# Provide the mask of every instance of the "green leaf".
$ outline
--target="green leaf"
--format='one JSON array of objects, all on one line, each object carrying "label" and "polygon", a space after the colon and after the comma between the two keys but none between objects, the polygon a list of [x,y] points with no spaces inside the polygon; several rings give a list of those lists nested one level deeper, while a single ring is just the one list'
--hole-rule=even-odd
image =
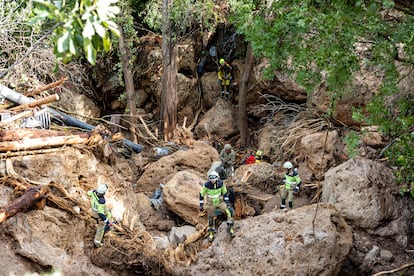
[{"label": "green leaf", "polygon": [[69,51],[73,56],[74,54],[74,56],[78,54],[77,47],[76,49],[75,43],[72,37],[70,35],[69,40]]},{"label": "green leaf", "polygon": [[103,46],[104,50],[107,52],[109,52],[111,48],[111,41],[109,37],[110,36],[106,36],[102,38]]},{"label": "green leaf", "polygon": [[91,40],[87,39],[85,39],[84,42],[84,50],[86,54],[86,57],[89,63],[95,66],[96,60],[97,53],[95,48],[94,48],[92,43]]},{"label": "green leaf", "polygon": [[95,21],[92,23],[95,30],[98,35],[102,38],[104,38],[106,35],[106,31],[104,27],[99,23]]},{"label": "green leaf", "polygon": [[57,43],[57,50],[59,53],[63,53],[69,49],[69,37],[70,37],[69,33],[67,29],[65,29],[62,35],[58,38]]},{"label": "green leaf", "polygon": [[84,38],[91,39],[94,34],[95,34],[95,29],[94,31],[93,25],[91,21],[93,18],[91,15],[86,21],[85,27],[84,28],[82,34]]},{"label": "green leaf", "polygon": [[117,24],[115,22],[111,21],[107,20],[109,21],[105,21],[101,23],[110,30],[116,35],[119,37],[120,36],[120,32],[119,32]]}]

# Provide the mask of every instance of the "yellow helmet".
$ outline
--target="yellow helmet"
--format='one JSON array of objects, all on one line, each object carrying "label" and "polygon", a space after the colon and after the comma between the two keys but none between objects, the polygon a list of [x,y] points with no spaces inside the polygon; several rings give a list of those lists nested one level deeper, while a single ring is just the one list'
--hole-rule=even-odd
[{"label": "yellow helmet", "polygon": [[220,64],[223,65],[225,64],[225,61],[222,57],[219,61]]},{"label": "yellow helmet", "polygon": [[261,150],[257,150],[255,155],[258,156],[262,156],[263,152]]}]

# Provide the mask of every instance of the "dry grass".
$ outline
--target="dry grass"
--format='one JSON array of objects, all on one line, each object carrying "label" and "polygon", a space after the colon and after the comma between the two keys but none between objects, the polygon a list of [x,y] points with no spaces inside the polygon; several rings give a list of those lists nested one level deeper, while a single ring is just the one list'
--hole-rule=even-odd
[{"label": "dry grass", "polygon": [[251,114],[258,117],[261,117],[261,123],[270,123],[276,126],[276,129],[278,138],[275,147],[279,149],[280,153],[275,155],[277,159],[275,161],[290,159],[294,154],[296,147],[302,138],[310,134],[318,132],[331,126],[330,122],[326,121],[315,113],[311,113],[304,105],[300,105],[293,103],[286,103],[278,97],[273,95],[263,94],[262,96],[268,103],[257,105],[250,110]]}]

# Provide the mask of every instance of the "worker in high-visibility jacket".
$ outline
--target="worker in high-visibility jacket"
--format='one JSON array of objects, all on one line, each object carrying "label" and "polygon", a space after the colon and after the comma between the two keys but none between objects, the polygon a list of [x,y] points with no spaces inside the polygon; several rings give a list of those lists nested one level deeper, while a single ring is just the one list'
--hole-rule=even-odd
[{"label": "worker in high-visibility jacket", "polygon": [[224,100],[229,100],[229,89],[232,78],[232,72],[233,68],[230,64],[226,62],[224,58],[219,59],[219,65],[217,75],[218,75],[218,79],[221,87],[221,98],[226,99]]},{"label": "worker in high-visibility jacket", "polygon": [[261,150],[257,150],[255,154],[255,163],[261,163],[263,155],[263,152]]},{"label": "worker in high-visibility jacket", "polygon": [[223,181],[219,179],[219,175],[216,171],[212,171],[208,176],[208,180],[203,186],[199,196],[200,211],[203,212],[205,208],[207,210],[208,224],[208,233],[209,231],[208,241],[212,242],[214,238],[214,234],[216,230],[214,223],[214,219],[216,215],[216,210],[219,210],[227,215],[227,230],[232,238],[235,236],[233,225],[233,211],[228,194],[227,188]]},{"label": "worker in high-visibility jacket", "polygon": [[106,203],[105,197],[104,197],[108,189],[108,185],[103,183],[103,184],[99,185],[96,190],[91,190],[87,192],[88,197],[90,197],[90,200],[92,212],[92,217],[96,219],[97,223],[97,227],[94,239],[94,243],[97,248],[103,246],[102,242],[105,232],[109,230],[112,225],[110,221],[112,216],[111,211],[108,207]]},{"label": "worker in high-visibility jacket", "polygon": [[286,206],[286,197],[288,201],[288,206],[291,210],[293,207],[293,195],[299,191],[301,183],[301,180],[298,174],[298,172],[297,168],[293,168],[293,164],[291,162],[287,161],[288,162],[285,162],[283,166],[286,170],[284,182],[284,187],[281,188],[281,202],[280,209],[284,209]]}]

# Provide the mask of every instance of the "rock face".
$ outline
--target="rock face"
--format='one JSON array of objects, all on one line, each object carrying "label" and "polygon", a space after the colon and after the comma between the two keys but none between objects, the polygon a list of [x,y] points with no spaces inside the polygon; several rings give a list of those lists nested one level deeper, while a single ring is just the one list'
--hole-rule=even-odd
[{"label": "rock face", "polygon": [[397,188],[394,175],[391,170],[381,163],[366,159],[360,158],[354,158],[328,171],[325,176],[322,193],[322,201],[333,204],[339,210],[342,215],[354,225],[363,228],[373,229],[378,226],[385,220],[391,220],[397,218],[399,207],[393,195]]},{"label": "rock face", "polygon": [[236,133],[238,129],[237,125],[236,112],[234,112],[229,102],[219,99],[215,105],[206,113],[198,124],[195,130],[195,135],[198,137],[203,137],[209,135],[217,135],[220,137],[228,137]]},{"label": "rock face", "polygon": [[[190,266],[187,270],[178,272],[177,274],[185,273],[191,275],[337,275],[352,246],[352,234],[351,229],[337,211],[332,206],[325,204],[307,206],[286,212],[280,211],[273,212],[235,222],[236,236],[232,241],[226,231],[226,226],[224,222],[220,227],[213,243],[210,247],[199,254],[198,262]],[[314,229],[312,221],[315,217]]]},{"label": "rock face", "polygon": [[329,133],[323,132],[313,133],[305,136],[301,139],[299,153],[303,156],[306,161],[307,165],[311,170],[313,175],[317,179],[321,179],[325,171],[329,168],[335,166],[335,160],[342,150],[343,147],[339,136],[337,131],[336,130],[328,132]]},{"label": "rock face", "polygon": [[[85,247],[88,247],[84,242],[73,242],[75,241],[84,241],[84,233],[90,231],[86,227],[85,223],[78,219],[74,218],[62,211],[57,209],[46,207],[46,209],[41,211],[33,211],[26,214],[19,214],[8,220],[5,224],[4,231],[16,240],[17,248],[10,252],[10,256],[14,256],[11,261],[17,260],[15,254],[29,260],[31,260],[41,266],[45,267],[49,266],[59,268],[62,272],[70,274],[84,274],[111,275],[111,272],[108,271],[91,264],[89,259],[84,253]],[[18,275],[31,270],[13,266],[7,268],[7,273],[0,272],[3,276],[14,271]],[[89,246],[92,248],[92,240]],[[93,235],[91,231],[91,240]]]},{"label": "rock face", "polygon": [[169,181],[176,172],[184,170],[194,170],[194,173],[199,173],[200,177],[205,175],[209,169],[212,162],[219,160],[219,156],[217,150],[203,142],[198,141],[194,143],[193,148],[185,150],[179,150],[170,155],[162,157],[158,161],[151,163],[137,182],[137,191],[152,193],[155,188],[158,188],[159,183],[165,183]]},{"label": "rock face", "polygon": [[205,181],[199,176],[195,174],[190,171],[183,171],[176,173],[170,181],[168,181],[164,188],[163,197],[170,210],[172,211],[189,223],[195,226],[206,219],[199,216],[199,193],[201,190],[202,185]]}]

